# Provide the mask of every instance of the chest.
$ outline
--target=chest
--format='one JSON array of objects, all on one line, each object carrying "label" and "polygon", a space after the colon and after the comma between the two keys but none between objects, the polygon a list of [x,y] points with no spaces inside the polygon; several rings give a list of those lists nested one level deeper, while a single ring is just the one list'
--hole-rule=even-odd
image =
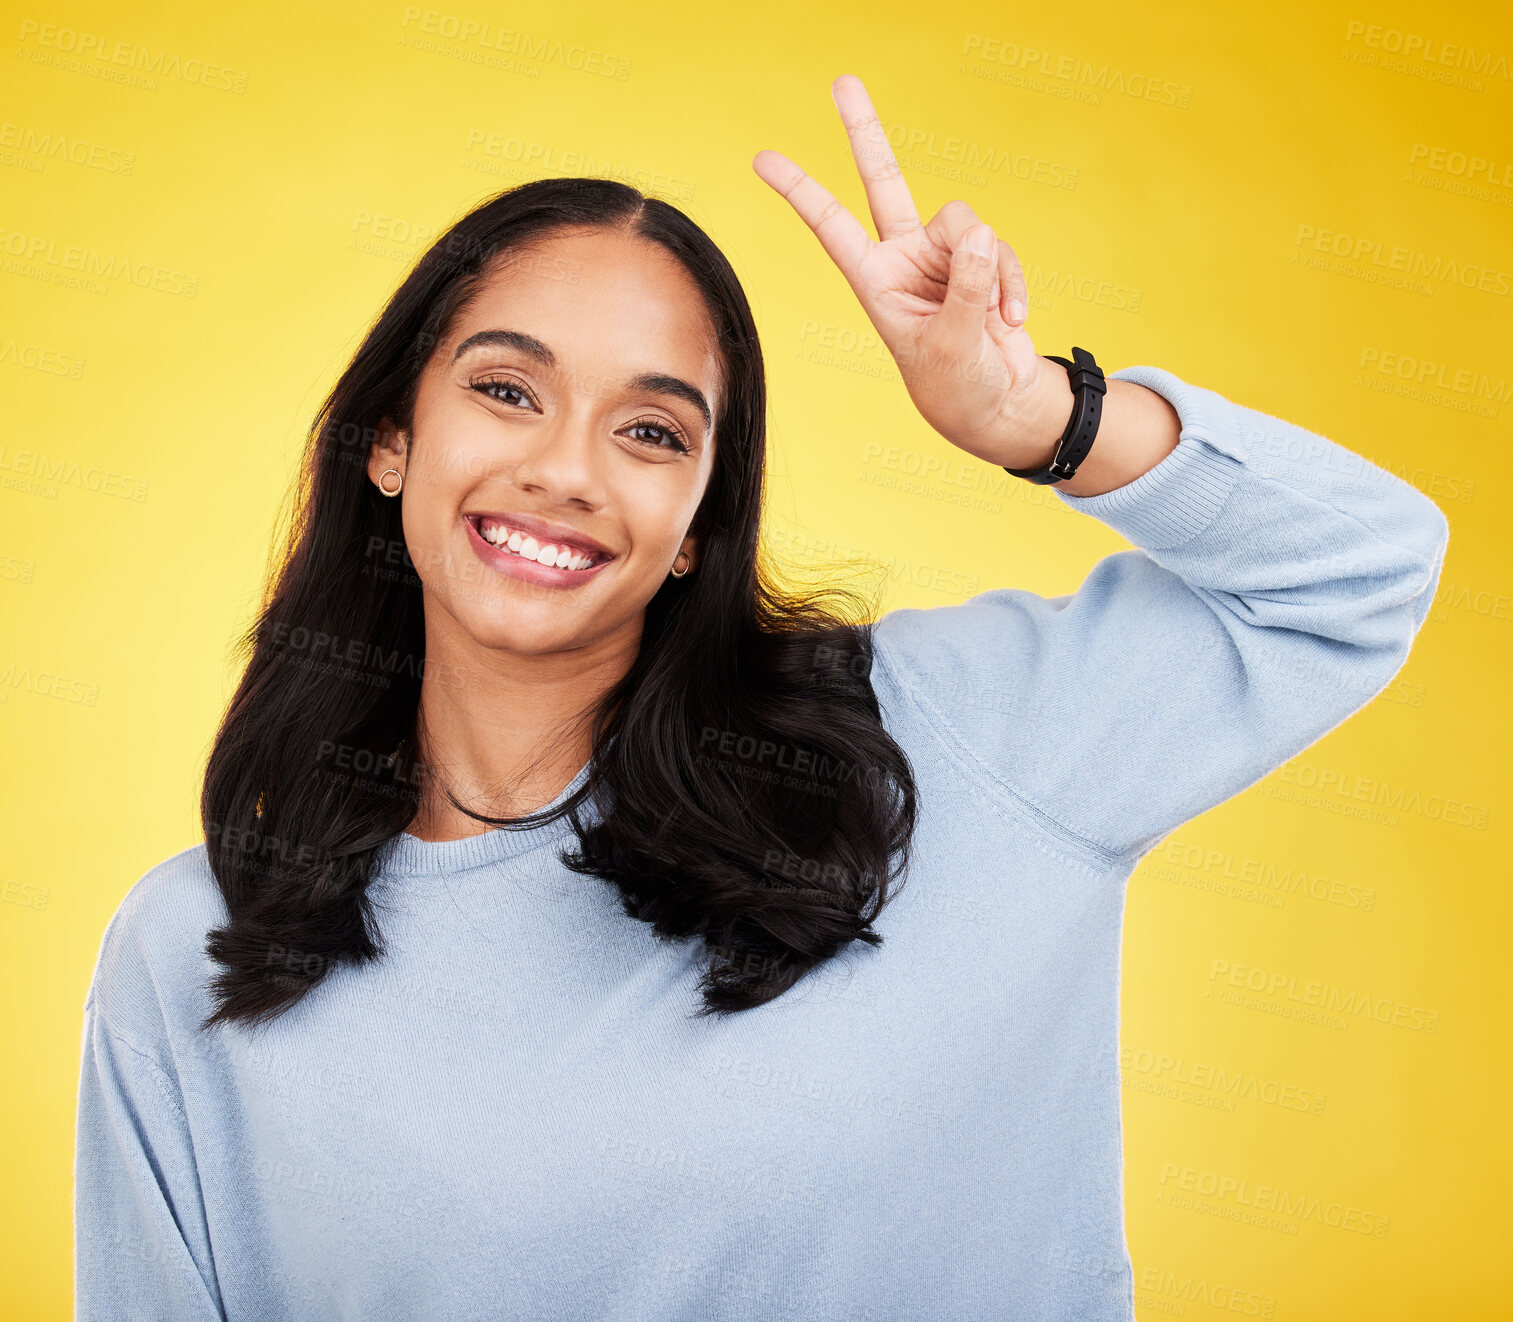
[{"label": "chest", "polygon": [[448,1291],[456,1316],[501,1292],[532,1301],[536,1316],[570,1315],[574,1298],[612,1299],[634,1279],[636,1297],[663,1299],[667,1317],[711,1292],[745,1292],[758,1316],[777,1287],[761,1262],[809,1263],[821,1280],[887,1270],[876,1221],[883,1214],[891,1250],[938,1258],[943,1279],[953,1279],[949,1248],[995,1217],[999,1232],[1030,1233],[1033,1197],[1016,1212],[1000,1191],[1067,1188],[1066,1104],[1113,1039],[1117,991],[1092,957],[1069,961],[1067,944],[1109,939],[1096,891],[1046,896],[1045,877],[914,877],[877,920],[882,946],[854,945],[769,1004],[728,1017],[698,1017],[702,946],[663,942],[592,886],[545,890],[514,906],[438,898],[391,913],[383,962],[336,978],[258,1042],[232,1038],[216,1103],[228,1108],[214,1189],[252,1191],[211,1213],[261,1239],[304,1306],[350,1316],[421,1315]]}]

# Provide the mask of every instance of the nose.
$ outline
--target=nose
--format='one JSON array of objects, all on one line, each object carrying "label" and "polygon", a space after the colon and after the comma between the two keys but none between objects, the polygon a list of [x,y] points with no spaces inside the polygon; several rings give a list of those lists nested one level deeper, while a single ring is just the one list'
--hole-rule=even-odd
[{"label": "nose", "polygon": [[564,411],[545,425],[537,428],[515,460],[512,478],[518,488],[538,494],[546,502],[589,509],[600,508],[604,499],[602,463],[603,445],[591,417]]}]

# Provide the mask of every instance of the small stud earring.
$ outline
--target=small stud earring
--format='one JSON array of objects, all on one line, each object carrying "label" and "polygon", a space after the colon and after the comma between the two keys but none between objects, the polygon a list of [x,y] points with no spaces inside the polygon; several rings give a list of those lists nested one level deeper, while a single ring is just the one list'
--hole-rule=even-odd
[{"label": "small stud earring", "polygon": [[[673,563],[671,573],[674,578],[682,578],[688,573],[691,567],[691,559],[686,551],[680,550]],[[680,571],[677,567],[677,562],[680,557],[686,562]]]},{"label": "small stud earring", "polygon": [[[392,497],[399,495],[403,482],[403,474],[392,468],[388,468],[381,473],[378,482],[379,489],[387,496]],[[399,481],[393,490],[388,489],[384,484],[384,478],[392,472]]]}]

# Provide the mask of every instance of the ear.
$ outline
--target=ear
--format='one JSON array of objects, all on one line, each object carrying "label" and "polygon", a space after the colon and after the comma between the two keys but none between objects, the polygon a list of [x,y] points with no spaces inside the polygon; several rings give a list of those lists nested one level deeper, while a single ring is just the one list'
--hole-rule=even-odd
[{"label": "ear", "polygon": [[367,465],[367,471],[371,481],[377,486],[379,477],[386,469],[393,468],[403,474],[405,470],[404,458],[407,438],[387,416],[379,422],[377,439],[371,445]]},{"label": "ear", "polygon": [[688,554],[688,572],[692,572],[697,566],[700,559],[701,549],[700,545],[701,539],[695,535],[689,535],[683,541],[679,549]]}]

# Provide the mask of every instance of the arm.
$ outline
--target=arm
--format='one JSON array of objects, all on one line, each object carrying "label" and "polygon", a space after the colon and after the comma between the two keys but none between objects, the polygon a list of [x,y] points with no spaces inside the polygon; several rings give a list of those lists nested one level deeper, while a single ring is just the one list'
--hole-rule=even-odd
[{"label": "arm", "polygon": [[214,1273],[195,1157],[179,1088],[171,1072],[149,1054],[132,1045],[103,1018],[92,987],[85,1009],[75,1155],[75,1316],[82,1322],[132,1322],[149,1318],[163,1322],[225,1322]]},{"label": "arm", "polygon": [[1180,419],[1180,441],[1163,458],[1124,485],[1082,497],[1052,486],[1065,505],[1102,519],[1136,546],[1100,560],[1075,595],[1049,599],[1012,587],[988,591],[961,605],[893,611],[877,625],[879,658],[968,764],[1064,843],[1108,861],[1132,861],[1177,826],[1252,784],[1331,730],[1383,689],[1402,666],[1432,600],[1449,538],[1446,519],[1434,503],[1400,479],[1320,435],[1236,403],[1154,367],[1130,367],[1109,376],[1159,393]]},{"label": "arm", "polygon": [[[1178,445],[1181,423],[1177,411],[1161,393],[1115,374],[1108,375],[1099,426],[1092,448],[1071,479],[1052,484],[1055,491],[1076,496],[1097,495],[1128,484],[1164,459]],[[1047,359],[1041,359],[1043,389],[1035,396],[1022,430],[1027,440],[1002,463],[1007,467],[1038,467],[1050,461],[1070,420],[1075,400],[1066,368]],[[1026,460],[1022,447],[1026,443],[1040,448]]]},{"label": "arm", "polygon": [[[1175,826],[1239,791],[1317,740],[1385,687],[1402,664],[1432,601],[1449,535],[1443,514],[1411,486],[1330,441],[1147,366],[1112,373],[1105,433],[1059,499],[1106,522],[1136,545],[1099,561],[1076,595],[1048,600],[1019,588],[987,592],[959,606],[891,612],[875,630],[879,659],[901,701],[916,702],[956,753],[971,785],[1010,803],[1062,844],[1102,863],[1129,862]],[[758,152],[752,166],[801,216],[847,281],[895,360],[919,414],[950,443],[984,461],[1016,469],[1045,461],[1071,410],[1065,370],[1036,354],[1026,327],[1027,288],[1018,254],[958,199],[924,225],[861,80],[843,74],[830,88],[850,140],[878,239],[797,163],[772,150]]]}]

